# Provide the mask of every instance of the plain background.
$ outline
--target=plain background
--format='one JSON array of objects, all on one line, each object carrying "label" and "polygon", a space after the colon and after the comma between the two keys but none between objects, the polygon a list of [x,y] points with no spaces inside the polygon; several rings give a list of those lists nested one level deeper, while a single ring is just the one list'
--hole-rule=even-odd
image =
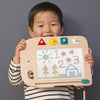
[{"label": "plain background", "polygon": [[[14,54],[17,43],[23,38],[27,39],[30,38],[30,37],[27,30],[28,26],[28,23],[27,18],[29,10],[36,4],[46,0],[0,0],[0,100],[24,100],[24,98],[23,85],[19,86],[13,86],[9,83],[8,76],[8,70],[10,61],[12,58]],[[94,71],[93,78],[93,85],[89,87],[86,87],[86,100],[99,100],[100,98],[100,91],[99,93],[100,87],[100,80],[99,76],[100,70],[100,60],[99,62],[100,56],[100,0],[48,0],[58,5],[61,9],[64,15],[64,25],[65,23],[64,35],[80,35],[80,34],[86,37],[88,41],[89,45],[89,47],[91,47],[95,61]],[[75,91],[77,92],[76,95],[77,99],[75,100],[82,100],[82,91]]]}]

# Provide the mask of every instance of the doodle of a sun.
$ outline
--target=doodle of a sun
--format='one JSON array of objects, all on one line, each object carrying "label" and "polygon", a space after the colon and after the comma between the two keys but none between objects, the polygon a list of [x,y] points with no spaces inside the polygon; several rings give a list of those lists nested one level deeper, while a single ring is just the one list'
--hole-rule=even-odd
[{"label": "doodle of a sun", "polygon": [[51,51],[49,54],[48,50],[42,50],[40,54],[37,56],[39,56],[39,60],[40,60],[44,63],[42,64],[46,64],[46,62],[50,63],[50,60],[53,59]]}]

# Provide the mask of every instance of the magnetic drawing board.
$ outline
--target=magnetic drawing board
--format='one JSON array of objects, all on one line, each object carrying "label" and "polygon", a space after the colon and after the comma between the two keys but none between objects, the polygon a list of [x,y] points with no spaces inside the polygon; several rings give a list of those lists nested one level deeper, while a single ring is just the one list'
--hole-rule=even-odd
[{"label": "magnetic drawing board", "polygon": [[[43,80],[58,79],[65,78],[63,79],[70,78],[70,79],[77,78],[84,78],[84,63],[82,58],[83,58],[82,52],[82,48],[62,48],[60,49],[49,49],[37,50],[37,59],[38,75],[38,79]],[[78,55],[79,54],[81,55]]]},{"label": "magnetic drawing board", "polygon": [[85,38],[82,36],[62,36],[58,37],[43,37],[33,38],[26,40],[27,45],[25,50],[21,51],[21,60],[20,58],[21,65],[21,72],[22,78],[25,83],[30,86],[33,86],[41,88],[51,87],[58,86],[72,85],[79,86],[87,86],[92,84],[92,82],[90,66],[85,60],[84,62],[84,57],[88,52],[88,44],[86,38]]}]

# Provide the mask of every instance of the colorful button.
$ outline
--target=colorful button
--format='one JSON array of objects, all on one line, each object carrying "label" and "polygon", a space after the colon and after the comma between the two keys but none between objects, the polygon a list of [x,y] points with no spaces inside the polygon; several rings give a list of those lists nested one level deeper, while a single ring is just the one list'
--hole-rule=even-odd
[{"label": "colorful button", "polygon": [[72,39],[73,44],[78,44],[79,43],[79,39],[75,37],[73,38],[75,39]]},{"label": "colorful button", "polygon": [[63,45],[68,44],[68,38],[64,37],[62,38],[60,38],[61,44]]},{"label": "colorful button", "polygon": [[85,84],[89,83],[90,81],[87,79],[83,79],[81,82]]},{"label": "colorful button", "polygon": [[45,41],[41,38],[38,44],[39,45],[46,45]]},{"label": "colorful button", "polygon": [[57,43],[57,39],[55,38],[51,38],[49,41],[50,44],[52,45],[56,45]]}]

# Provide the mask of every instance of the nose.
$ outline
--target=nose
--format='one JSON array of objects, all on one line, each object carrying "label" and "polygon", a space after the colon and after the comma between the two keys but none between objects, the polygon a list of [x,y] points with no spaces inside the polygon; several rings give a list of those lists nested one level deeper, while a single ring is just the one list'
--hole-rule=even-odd
[{"label": "nose", "polygon": [[50,33],[51,30],[49,26],[45,26],[44,29],[45,34],[46,33]]}]

